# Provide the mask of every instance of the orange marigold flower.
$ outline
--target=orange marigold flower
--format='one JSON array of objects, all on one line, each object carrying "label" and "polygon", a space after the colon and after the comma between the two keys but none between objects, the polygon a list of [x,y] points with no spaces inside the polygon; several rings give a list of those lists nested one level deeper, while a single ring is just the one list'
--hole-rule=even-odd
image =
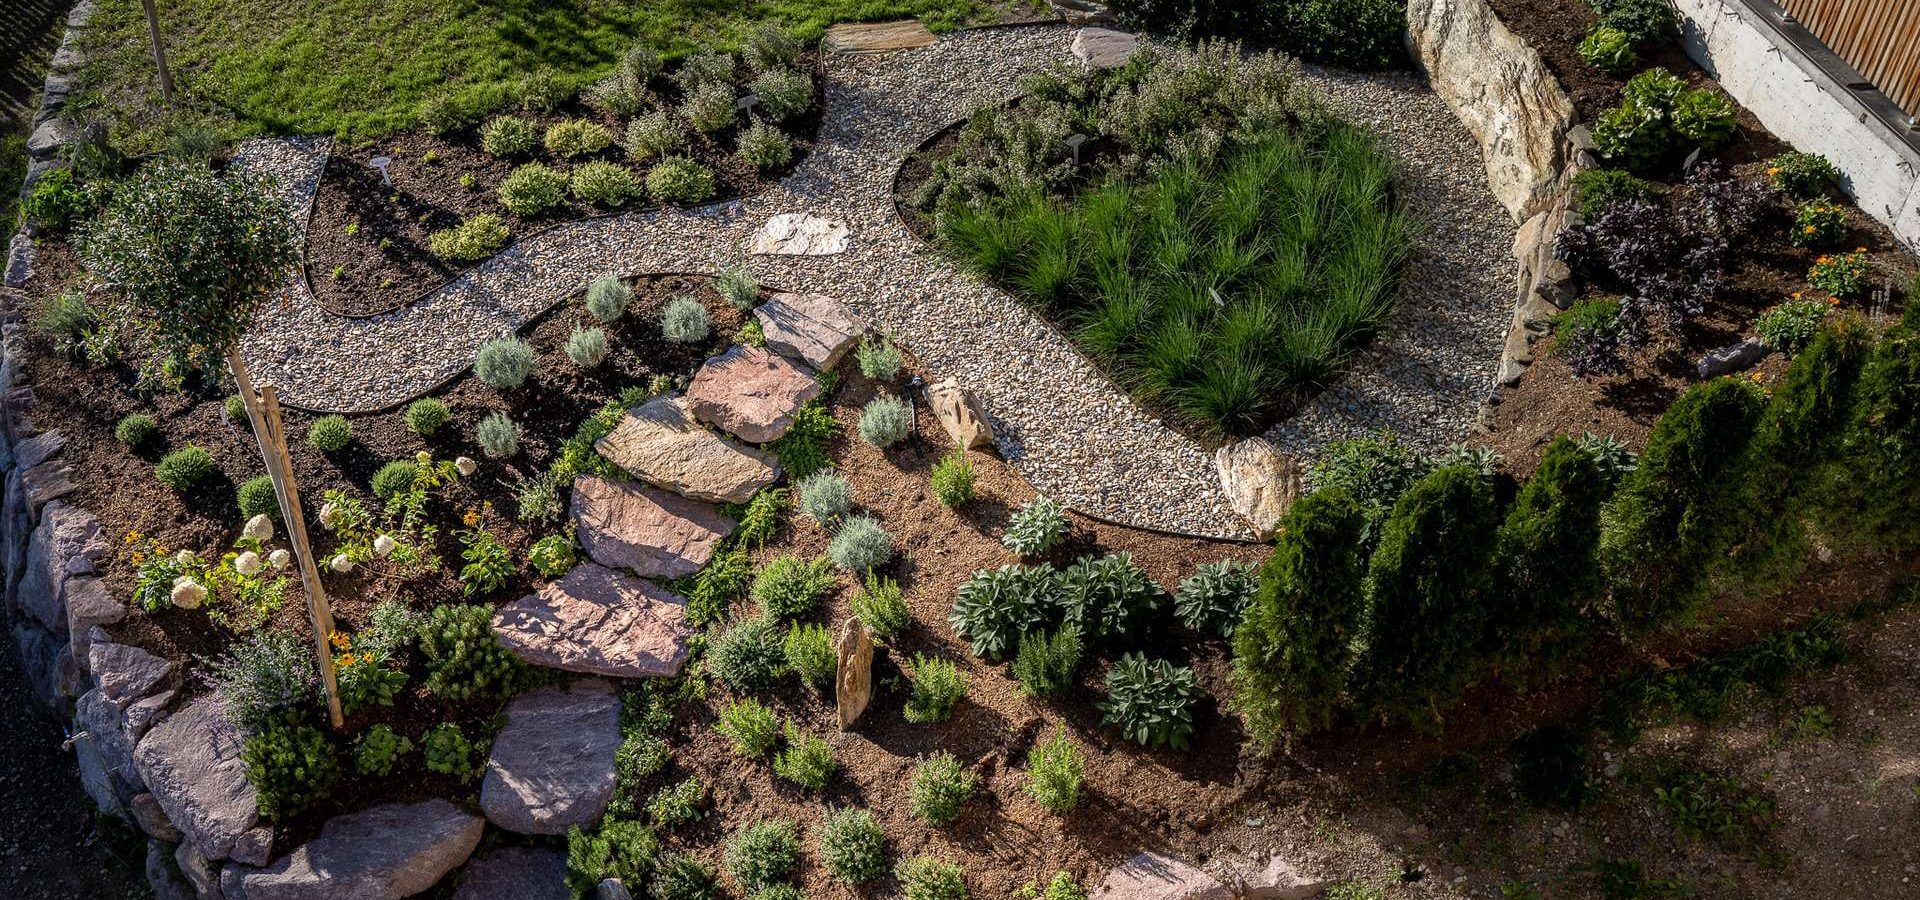
[{"label": "orange marigold flower", "polygon": [[1804,232],[1808,234],[1813,234],[1816,230],[1815,226],[1811,225],[1804,226]]}]

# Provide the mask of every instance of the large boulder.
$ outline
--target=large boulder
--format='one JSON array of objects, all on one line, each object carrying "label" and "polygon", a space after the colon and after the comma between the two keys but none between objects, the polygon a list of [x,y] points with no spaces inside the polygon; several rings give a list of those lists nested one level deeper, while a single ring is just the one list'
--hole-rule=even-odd
[{"label": "large boulder", "polygon": [[615,788],[615,754],[622,742],[620,727],[621,701],[611,685],[599,679],[583,679],[567,687],[549,687],[521,694],[508,705],[506,725],[494,740],[481,789],[481,807],[488,820],[503,829],[528,834],[564,834],[572,826],[589,827],[606,812]]},{"label": "large boulder", "polygon": [[1265,439],[1253,437],[1220,447],[1215,454],[1215,466],[1223,489],[1233,509],[1247,521],[1262,539],[1271,536],[1278,522],[1300,491],[1301,473],[1293,458],[1281,452]]},{"label": "large boulder", "polygon": [[1143,852],[1110,871],[1090,896],[1090,900],[1234,900],[1234,893],[1225,883],[1196,867],[1176,858],[1153,852]]},{"label": "large boulder", "polygon": [[1133,33],[1105,27],[1082,27],[1075,32],[1070,44],[1070,52],[1084,64],[1092,68],[1103,69],[1118,67],[1123,64],[1142,48],[1141,39]]},{"label": "large boulder", "polygon": [[89,649],[89,669],[104,698],[121,708],[164,689],[172,683],[176,668],[174,664],[139,647],[95,639]]},{"label": "large boulder", "polygon": [[462,871],[454,900],[570,900],[572,895],[566,882],[567,862],[563,854],[552,849],[521,847],[502,847],[473,858]]},{"label": "large boulder", "polygon": [[227,900],[399,900],[425,891],[469,858],[480,840],[486,821],[441,798],[417,803],[383,805],[330,819],[316,838],[263,868],[230,863],[222,873],[221,888]]},{"label": "large boulder", "polygon": [[89,576],[68,578],[64,591],[71,648],[77,662],[90,663],[93,635],[100,633],[96,627],[115,624],[123,620],[129,613],[128,606],[111,593],[100,578]]},{"label": "large boulder", "polygon": [[571,512],[579,539],[588,556],[602,565],[618,569],[630,569],[643,577],[673,579],[694,573],[707,563],[722,539],[732,532],[736,523],[705,502],[689,499],[659,488],[594,476],[582,476],[575,481],[571,503]]},{"label": "large boulder", "polygon": [[737,345],[705,362],[696,374],[684,398],[687,408],[699,419],[749,442],[763,443],[779,439],[790,430],[801,407],[821,393],[822,387],[812,373],[768,349]]},{"label": "large boulder", "polygon": [[498,608],[492,620],[494,631],[504,645],[525,660],[536,665],[614,677],[672,677],[685,666],[692,629],[687,622],[684,598],[638,578],[592,563],[583,563],[555,582],[542,586],[539,591]]},{"label": "large boulder", "polygon": [[75,734],[74,747],[83,787],[101,811],[124,818],[131,817],[131,799],[144,790],[133,762],[133,745],[126,735],[121,714],[96,688],[85,693],[75,702]]},{"label": "large boulder", "polygon": [[1481,146],[1491,190],[1518,224],[1552,204],[1560,189],[1566,164],[1566,135],[1577,119],[1573,104],[1536,51],[1503,24],[1486,0],[1409,0],[1407,11],[1409,45],[1433,88]]},{"label": "large boulder", "polygon": [[768,349],[821,371],[831,370],[868,329],[867,324],[836,299],[818,294],[778,293],[754,310],[754,314],[763,331]]},{"label": "large boulder", "polygon": [[599,453],[626,471],[650,483],[691,498],[713,502],[744,502],[761,488],[774,482],[780,473],[772,457],[711,432],[694,420],[681,398],[661,396],[627,412],[615,429],[595,444]]},{"label": "large boulder", "polygon": [[106,549],[98,520],[89,513],[57,499],[42,509],[40,523],[29,541],[23,575],[18,586],[17,603],[51,632],[63,638],[67,633],[65,589],[69,576],[95,574],[95,562],[104,555]]},{"label": "large boulder", "polygon": [[169,819],[207,859],[227,859],[236,843],[258,820],[257,796],[241,762],[242,734],[230,721],[220,700],[205,696],[169,716],[147,731],[133,750],[136,770]]}]

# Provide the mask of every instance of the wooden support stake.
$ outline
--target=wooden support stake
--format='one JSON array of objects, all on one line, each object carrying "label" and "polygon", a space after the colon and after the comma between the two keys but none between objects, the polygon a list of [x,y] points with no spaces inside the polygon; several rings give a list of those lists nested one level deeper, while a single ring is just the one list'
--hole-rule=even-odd
[{"label": "wooden support stake", "polygon": [[335,628],[331,609],[310,545],[299,494],[286,444],[281,414],[275,389],[272,385],[265,386],[256,394],[237,348],[229,351],[228,362],[268,469],[292,549],[307,595],[309,618],[314,634],[315,649],[332,727],[341,728],[344,723],[329,640]]}]

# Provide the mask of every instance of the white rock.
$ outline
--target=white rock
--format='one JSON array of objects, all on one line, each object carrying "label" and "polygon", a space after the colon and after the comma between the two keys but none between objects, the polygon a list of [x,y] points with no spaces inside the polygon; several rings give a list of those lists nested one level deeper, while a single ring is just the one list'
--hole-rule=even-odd
[{"label": "white rock", "polygon": [[456,470],[463,476],[472,476],[477,470],[477,464],[475,460],[465,456],[461,456],[455,459]]},{"label": "white rock", "polygon": [[761,229],[751,237],[746,247],[748,254],[765,255],[794,255],[813,256],[838,254],[847,251],[849,231],[845,222],[826,219],[806,213],[781,213],[771,217]]}]

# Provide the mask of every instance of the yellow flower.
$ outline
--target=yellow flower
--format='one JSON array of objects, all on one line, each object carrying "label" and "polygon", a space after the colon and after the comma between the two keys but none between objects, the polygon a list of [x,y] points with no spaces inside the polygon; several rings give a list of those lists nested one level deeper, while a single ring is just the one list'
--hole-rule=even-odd
[{"label": "yellow flower", "polygon": [[1756,371],[1751,374],[1751,381],[1758,382],[1763,379],[1762,373]]},{"label": "yellow flower", "polygon": [[350,646],[350,638],[344,633],[337,631],[333,631],[329,637],[329,641],[336,649],[345,650]]},{"label": "yellow flower", "polygon": [[1801,299],[1804,293],[1800,291],[1795,291],[1790,294],[1791,299],[1797,300]]},{"label": "yellow flower", "polygon": [[1777,175],[1781,172],[1781,168],[1777,166],[1771,166],[1766,171],[1769,176]]},{"label": "yellow flower", "polygon": [[470,509],[463,515],[463,520],[464,524],[470,527],[477,525],[480,520],[480,514],[475,510]]}]

